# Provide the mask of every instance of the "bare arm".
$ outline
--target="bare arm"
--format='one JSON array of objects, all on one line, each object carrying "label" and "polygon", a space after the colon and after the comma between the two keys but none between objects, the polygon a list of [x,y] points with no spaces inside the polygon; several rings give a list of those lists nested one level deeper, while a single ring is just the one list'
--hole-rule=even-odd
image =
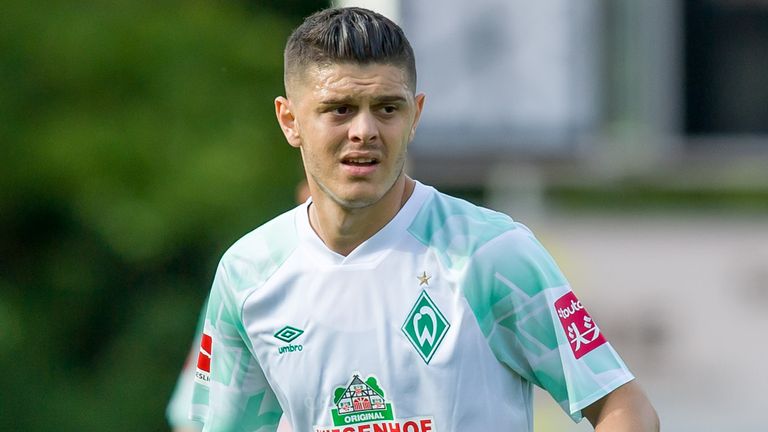
[{"label": "bare arm", "polygon": [[615,390],[581,411],[594,427],[596,432],[658,432],[660,428],[659,419],[655,410],[638,384],[633,380]]}]

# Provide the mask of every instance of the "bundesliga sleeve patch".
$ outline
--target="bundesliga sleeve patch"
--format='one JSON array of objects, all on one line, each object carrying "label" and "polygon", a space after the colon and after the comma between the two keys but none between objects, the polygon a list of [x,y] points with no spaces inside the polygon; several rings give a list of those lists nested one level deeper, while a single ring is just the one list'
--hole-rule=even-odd
[{"label": "bundesliga sleeve patch", "polygon": [[201,340],[201,344],[198,356],[195,377],[196,382],[203,384],[208,384],[210,380],[211,353],[212,349],[212,339],[210,335],[203,333]]},{"label": "bundesliga sleeve patch", "polygon": [[557,300],[554,305],[556,311],[567,337],[572,351],[577,360],[607,342],[596,324],[573,292],[569,292]]}]

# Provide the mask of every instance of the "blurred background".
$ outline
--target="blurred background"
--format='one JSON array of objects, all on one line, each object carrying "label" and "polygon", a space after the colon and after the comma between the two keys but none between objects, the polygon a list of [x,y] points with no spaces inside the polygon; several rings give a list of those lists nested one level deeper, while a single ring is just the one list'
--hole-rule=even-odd
[{"label": "blurred background", "polygon": [[[416,51],[420,90],[428,94],[425,115],[410,152],[412,176],[442,190],[508,213],[532,228],[557,259],[579,295],[654,400],[666,431],[764,431],[768,310],[768,3],[762,0],[538,0],[370,0],[338,3],[364,5],[390,16],[403,26]],[[0,431],[168,431],[164,411],[190,345],[196,320],[221,253],[244,233],[293,206],[295,186],[302,176],[298,154],[286,145],[274,118],[273,98],[282,93],[282,50],[288,34],[308,14],[328,4],[320,1],[193,0],[89,2],[34,0],[6,4],[0,16],[0,241]],[[545,395],[537,395],[536,432],[590,430],[585,424],[573,425]]]}]

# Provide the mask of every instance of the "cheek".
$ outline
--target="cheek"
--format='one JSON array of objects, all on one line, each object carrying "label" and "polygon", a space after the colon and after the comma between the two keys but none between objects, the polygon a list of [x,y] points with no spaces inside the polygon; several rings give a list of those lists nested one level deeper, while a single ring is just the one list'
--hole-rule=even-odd
[{"label": "cheek", "polygon": [[387,123],[383,123],[380,128],[382,134],[390,137],[399,139],[401,141],[407,142],[409,136],[410,136],[412,128],[411,124],[405,119],[398,119]]},{"label": "cheek", "polygon": [[310,172],[319,175],[330,170],[331,166],[332,156],[328,154],[326,149],[318,146],[317,143],[304,143],[301,148],[302,159],[306,169]]},{"label": "cheek", "polygon": [[345,138],[346,134],[344,128],[321,121],[317,121],[310,124],[305,124],[302,134],[303,141],[307,141],[307,144],[311,145],[312,149],[314,153],[332,151],[337,144]]}]

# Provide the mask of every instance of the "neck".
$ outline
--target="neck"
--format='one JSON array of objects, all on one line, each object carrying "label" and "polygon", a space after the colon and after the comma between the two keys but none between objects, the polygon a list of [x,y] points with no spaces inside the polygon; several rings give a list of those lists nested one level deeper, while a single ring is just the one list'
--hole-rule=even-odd
[{"label": "neck", "polygon": [[376,203],[368,207],[352,209],[344,207],[328,199],[314,200],[309,209],[309,219],[312,227],[328,248],[339,254],[346,256],[366,240],[375,234],[393,219],[411,195],[415,187],[415,181],[403,174],[395,183],[391,189]]}]

